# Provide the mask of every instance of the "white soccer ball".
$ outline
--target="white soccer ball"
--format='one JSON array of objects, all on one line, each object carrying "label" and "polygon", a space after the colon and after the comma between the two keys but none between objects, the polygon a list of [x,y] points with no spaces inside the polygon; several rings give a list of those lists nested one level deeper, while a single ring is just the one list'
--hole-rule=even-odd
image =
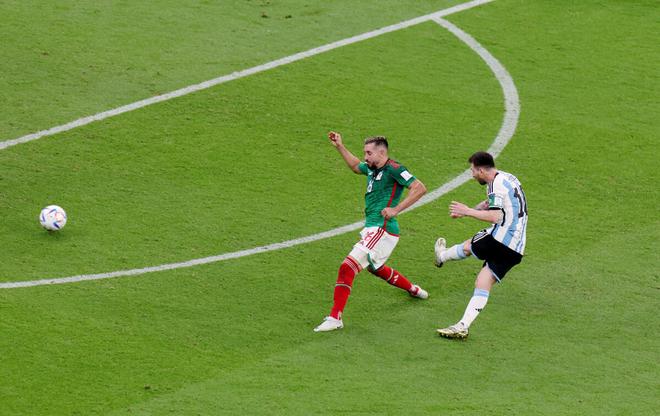
[{"label": "white soccer ball", "polygon": [[56,231],[62,229],[65,225],[67,221],[67,217],[66,213],[62,207],[55,205],[49,205],[41,210],[39,218],[41,225],[47,230],[52,231]]}]

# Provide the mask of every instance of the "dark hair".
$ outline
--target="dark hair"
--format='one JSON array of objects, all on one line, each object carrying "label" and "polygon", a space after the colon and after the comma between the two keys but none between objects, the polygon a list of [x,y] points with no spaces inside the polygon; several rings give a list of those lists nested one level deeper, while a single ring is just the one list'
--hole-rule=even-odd
[{"label": "dark hair", "polygon": [[366,138],[364,144],[374,143],[374,145],[379,147],[384,146],[387,150],[388,148],[388,142],[385,136],[374,136]]},{"label": "dark hair", "polygon": [[467,161],[477,167],[495,168],[495,163],[493,157],[489,153],[482,151],[478,151],[473,154]]}]

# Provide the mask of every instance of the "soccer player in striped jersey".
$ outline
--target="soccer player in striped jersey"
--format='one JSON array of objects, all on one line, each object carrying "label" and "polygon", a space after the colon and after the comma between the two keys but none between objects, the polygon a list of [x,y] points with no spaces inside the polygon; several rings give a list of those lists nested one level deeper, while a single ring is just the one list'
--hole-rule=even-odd
[{"label": "soccer player in striped jersey", "polygon": [[[364,145],[364,162],[362,162],[343,145],[341,134],[330,131],[329,138],[331,143],[339,152],[350,169],[357,174],[366,175],[365,211],[366,217],[365,225],[360,234],[361,238],[356,244],[340,266],[334,292],[334,303],[330,313],[319,326],[314,329],[315,332],[324,332],[343,328],[342,314],[351,291],[354,278],[363,268],[392,285],[405,291],[415,298],[428,299],[428,293],[418,286],[413,284],[399,272],[385,265],[399,239],[399,227],[396,217],[400,212],[413,204],[426,193],[426,188],[422,182],[414,176],[403,166],[388,157],[388,140],[381,136],[366,138]],[[409,189],[407,196],[400,201],[404,187]]]},{"label": "soccer player in striped jersey", "polygon": [[473,178],[481,184],[487,186],[487,199],[472,208],[455,200],[450,204],[449,211],[452,218],[472,217],[492,224],[490,227],[479,232],[470,239],[447,249],[445,238],[439,238],[435,245],[435,265],[440,268],[448,260],[461,260],[471,255],[485,262],[475,281],[475,290],[460,321],[454,325],[436,330],[440,336],[448,338],[467,338],[469,331],[469,327],[486,305],[491,289],[495,282],[500,282],[511,268],[521,262],[526,243],[527,203],[520,181],[513,175],[496,169],[493,157],[487,152],[476,152],[468,160],[470,164]]}]

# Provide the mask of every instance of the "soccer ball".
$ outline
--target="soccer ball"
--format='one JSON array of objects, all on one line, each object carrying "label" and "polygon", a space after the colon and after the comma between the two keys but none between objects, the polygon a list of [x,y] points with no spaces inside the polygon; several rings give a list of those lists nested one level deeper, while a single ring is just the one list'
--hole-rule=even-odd
[{"label": "soccer ball", "polygon": [[65,225],[67,221],[67,217],[66,213],[62,207],[55,205],[50,205],[42,209],[39,217],[40,223],[46,230],[52,231],[56,231],[62,229]]}]

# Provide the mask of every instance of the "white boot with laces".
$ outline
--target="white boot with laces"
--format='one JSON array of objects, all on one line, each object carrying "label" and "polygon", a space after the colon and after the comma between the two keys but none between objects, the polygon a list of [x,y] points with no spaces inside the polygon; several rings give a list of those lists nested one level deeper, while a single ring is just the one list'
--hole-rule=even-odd
[{"label": "white boot with laces", "polygon": [[341,319],[337,319],[330,316],[327,316],[321,324],[314,328],[314,332],[326,332],[335,330],[343,328],[343,323]]}]

